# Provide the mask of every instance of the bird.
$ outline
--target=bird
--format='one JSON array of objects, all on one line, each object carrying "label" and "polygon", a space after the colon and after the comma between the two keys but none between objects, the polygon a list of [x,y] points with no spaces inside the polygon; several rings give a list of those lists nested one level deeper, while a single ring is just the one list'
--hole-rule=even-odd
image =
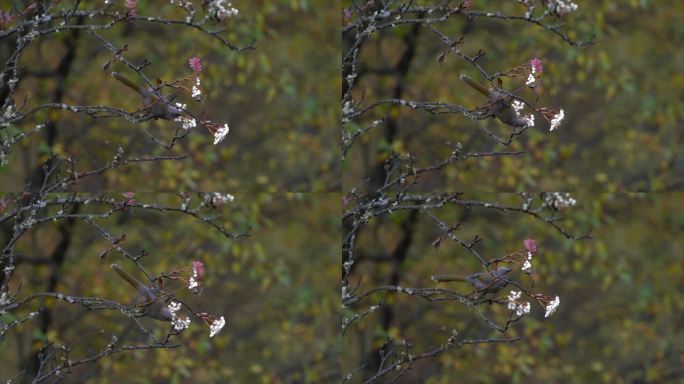
[{"label": "bird", "polygon": [[151,318],[163,321],[172,321],[173,316],[168,307],[164,304],[160,298],[160,291],[156,288],[148,287],[136,279],[129,273],[117,264],[112,264],[111,267],[118,275],[135,288],[138,294],[139,305],[143,308],[143,313]]},{"label": "bird", "polygon": [[487,114],[496,117],[502,122],[513,127],[526,127],[530,122],[525,118],[521,117],[516,110],[512,108],[511,104],[513,97],[502,92],[493,87],[489,88],[482,84],[472,79],[470,76],[464,74],[460,76],[461,80],[486,97],[490,100],[490,104],[486,106]]},{"label": "bird", "polygon": [[117,72],[112,72],[111,75],[113,77],[123,84],[135,91],[142,97],[143,105],[150,114],[152,118],[158,119],[173,120],[184,114],[183,111],[175,106],[170,104],[170,101],[163,97],[161,95],[158,91],[152,88],[146,88],[138,84],[129,78],[122,74]]},{"label": "bird", "polygon": [[448,274],[442,275],[435,275],[431,276],[431,280],[435,282],[448,282],[457,281],[470,283],[476,290],[479,293],[485,294],[490,293],[496,293],[505,287],[509,283],[506,277],[512,270],[510,267],[502,266],[491,272],[482,272],[464,276]]}]

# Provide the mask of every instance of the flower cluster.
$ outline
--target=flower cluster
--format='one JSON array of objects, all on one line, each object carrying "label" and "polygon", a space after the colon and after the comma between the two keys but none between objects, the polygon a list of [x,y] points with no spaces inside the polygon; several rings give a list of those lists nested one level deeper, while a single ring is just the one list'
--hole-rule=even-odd
[{"label": "flower cluster", "polygon": [[560,300],[558,296],[556,296],[555,299],[550,302],[546,307],[545,318],[546,318],[552,315],[556,311],[560,304]]},{"label": "flower cluster", "polygon": [[179,116],[173,121],[179,122],[182,124],[182,128],[186,130],[196,127],[197,124],[195,119],[190,117],[184,116]]},{"label": "flower cluster", "polygon": [[235,16],[239,13],[238,9],[234,8],[231,2],[224,0],[213,0],[208,3],[207,12],[215,17],[219,20],[223,20],[227,18]]},{"label": "flower cluster", "polygon": [[[191,322],[190,318],[187,316],[178,315],[183,305],[179,302],[171,301],[168,306],[168,309],[171,313],[171,323],[174,330],[180,332],[188,328]],[[225,325],[225,319],[223,315],[219,317],[205,312],[194,313],[194,315],[203,320],[205,324],[209,327],[210,337],[213,337],[220,332]],[[200,285],[205,273],[205,265],[200,261],[197,260],[192,262],[191,268],[192,272],[188,280],[188,288],[195,291]]]},{"label": "flower cluster", "polygon": [[[545,309],[545,317],[551,316],[558,308],[560,304],[560,298],[557,296],[550,296],[542,294],[532,294],[518,286],[522,290],[518,291],[510,291],[507,297],[507,307],[510,311],[514,312],[516,316],[520,317],[530,312],[531,308],[530,302],[524,302],[520,300],[523,293],[528,296],[536,299],[541,306]],[[537,250],[537,244],[535,240],[530,238],[523,241],[524,248],[524,252],[517,251],[505,257],[503,261],[507,262],[522,263],[521,270],[525,272],[529,275],[532,267],[531,261]]]},{"label": "flower cluster", "polygon": [[215,132],[214,133],[214,145],[215,145],[222,141],[229,132],[229,127],[227,123],[223,124],[225,125],[219,127],[219,129]]},{"label": "flower cluster", "polygon": [[230,194],[226,193],[212,192],[214,193],[207,194],[204,199],[206,203],[214,207],[219,207],[227,203],[234,201],[234,196]]},{"label": "flower cluster", "polygon": [[196,101],[200,101],[201,92],[200,85],[200,77],[196,75],[196,79],[195,83],[192,88],[192,96]]},{"label": "flower cluster", "polygon": [[[558,15],[561,16],[568,13],[576,11],[578,9],[578,5],[572,1],[566,0],[548,0],[542,2],[546,7],[549,12],[554,12]],[[518,2],[532,9],[536,1],[537,0],[518,0]],[[528,11],[527,17],[531,16],[530,11]]]},{"label": "flower cluster", "polygon": [[[521,116],[521,110],[524,108],[525,104],[521,101],[517,99],[512,102],[512,107],[515,112],[517,116]],[[530,115],[523,117],[522,118],[527,121],[526,127],[533,127],[535,123],[534,120],[534,114],[530,114]]]},{"label": "flower cluster", "polygon": [[547,318],[555,313],[558,308],[560,304],[560,300],[559,296],[549,296],[541,294],[537,294],[533,296],[539,303],[543,307],[545,308],[545,318]]},{"label": "flower cluster", "polygon": [[181,331],[188,328],[190,324],[190,320],[189,317],[183,316],[178,316],[177,313],[181,308],[181,304],[173,301],[169,304],[168,308],[171,313],[172,317],[172,325],[175,330],[180,332]]},{"label": "flower cluster", "polygon": [[[193,128],[197,126],[197,121],[193,118],[189,116],[181,115],[174,119],[174,121],[179,122],[180,122],[183,128],[183,129],[188,130]],[[183,110],[188,106],[185,104],[181,103],[177,102],[176,105],[179,109]]]},{"label": "flower cluster", "polygon": [[221,318],[215,320],[209,325],[210,329],[210,338],[213,337],[220,332],[225,325],[225,320],[223,316],[219,317]]},{"label": "flower cluster", "polygon": [[531,261],[533,256],[536,252],[537,247],[536,244],[535,240],[531,239],[528,239],[524,240],[524,246],[526,253],[526,258],[524,263],[521,269],[524,271],[526,271],[530,270],[531,266]]},{"label": "flower cluster", "polygon": [[192,12],[194,9],[194,5],[191,0],[170,0],[170,4],[179,6],[180,7],[188,11]]},{"label": "flower cluster", "polygon": [[549,122],[550,126],[550,131],[556,130],[564,118],[564,109],[557,110],[549,108],[537,108],[536,110],[543,115],[544,118]]},{"label": "flower cluster", "polygon": [[220,332],[225,325],[226,324],[224,316],[218,317],[205,313],[198,313],[197,316],[201,318],[205,323],[205,324],[209,326],[210,332],[210,338],[213,337]]},{"label": "flower cluster", "polygon": [[565,110],[561,109],[560,110],[552,119],[550,125],[550,129],[548,130],[552,131],[556,129],[560,124],[564,118],[564,111]]},{"label": "flower cluster", "polygon": [[553,12],[555,12],[559,15],[563,15],[575,11],[579,8],[577,4],[571,1],[563,0],[549,0],[547,3],[547,9]]},{"label": "flower cluster", "polygon": [[522,291],[511,291],[508,296],[508,309],[515,312],[518,317],[522,316],[530,312],[531,308],[531,304],[528,302],[520,302],[518,301],[522,295]]},{"label": "flower cluster", "polygon": [[[188,61],[188,65],[194,71],[193,75],[184,77],[176,82],[179,83],[183,83],[193,78],[194,80],[191,90],[191,95],[194,100],[200,102],[202,101],[201,96],[202,95],[200,73],[203,69],[201,61],[198,57],[191,57]],[[205,120],[200,123],[214,135],[214,145],[218,144],[226,137],[230,130],[228,123],[216,123],[210,120]],[[180,122],[185,130],[188,130],[197,126],[198,121],[188,114],[176,117],[175,121]],[[185,110],[186,104],[180,103],[176,103],[176,105],[180,110]],[[188,91],[189,88],[184,85],[180,86]]]},{"label": "flower cluster", "polygon": [[566,208],[575,206],[577,202],[569,193],[554,192],[550,192],[543,195],[543,202],[544,206],[557,210],[561,210]]}]

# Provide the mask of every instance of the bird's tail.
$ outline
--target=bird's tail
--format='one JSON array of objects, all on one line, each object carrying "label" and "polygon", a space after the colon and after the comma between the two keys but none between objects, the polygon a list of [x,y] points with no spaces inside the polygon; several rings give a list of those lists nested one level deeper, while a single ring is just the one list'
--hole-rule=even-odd
[{"label": "bird's tail", "polygon": [[144,91],[142,87],[127,77],[120,73],[112,71],[110,75],[122,83],[135,91],[139,94],[144,97]]},{"label": "bird's tail", "polygon": [[469,85],[474,89],[479,92],[485,96],[489,97],[490,92],[488,88],[472,79],[470,76],[463,74],[460,77],[460,79]]},{"label": "bird's tail", "polygon": [[450,282],[454,281],[467,282],[466,278],[462,276],[458,275],[448,274],[445,274],[441,275],[433,275],[431,276],[431,280],[435,282]]},{"label": "bird's tail", "polygon": [[136,279],[125,270],[122,268],[117,264],[112,264],[111,267],[119,276],[125,280],[138,291],[142,289],[146,288],[141,282]]}]

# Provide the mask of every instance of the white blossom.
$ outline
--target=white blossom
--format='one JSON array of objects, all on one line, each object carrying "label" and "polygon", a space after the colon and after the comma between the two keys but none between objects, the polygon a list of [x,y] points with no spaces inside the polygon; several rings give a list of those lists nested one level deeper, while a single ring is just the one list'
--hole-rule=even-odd
[{"label": "white blossom", "polygon": [[193,6],[192,2],[187,0],[170,0],[170,3],[175,5],[176,4],[180,7],[185,8],[189,8]]},{"label": "white blossom", "polygon": [[544,205],[553,209],[560,210],[571,207],[575,206],[577,202],[569,193],[554,192],[544,193]]},{"label": "white blossom", "polygon": [[526,127],[533,127],[535,124],[535,119],[534,114],[531,114],[523,118],[526,120]]},{"label": "white blossom", "polygon": [[578,9],[578,5],[572,1],[564,0],[549,0],[547,4],[547,10],[554,11],[560,15],[563,15],[572,12],[576,11]]},{"label": "white blossom", "polygon": [[196,78],[196,83],[192,88],[192,96],[194,99],[198,99],[201,95],[200,82],[200,78],[198,75]]},{"label": "white blossom", "polygon": [[188,328],[190,324],[191,321],[189,317],[175,317],[175,315],[172,319],[172,324],[175,330],[177,331],[181,331]]},{"label": "white blossom", "polygon": [[223,316],[220,317],[220,318],[213,321],[210,325],[210,338],[213,337],[221,331],[221,330],[225,325],[225,320]]},{"label": "white blossom", "polygon": [[215,145],[222,141],[229,132],[229,127],[227,123],[226,123],[218,129],[214,134],[214,145]]},{"label": "white blossom", "polygon": [[189,282],[188,288],[191,289],[193,289],[199,286],[199,284],[195,277],[196,273],[195,271],[193,274],[194,275],[190,277]]},{"label": "white blossom", "polygon": [[224,0],[213,0],[208,3],[207,12],[213,15],[220,20],[224,20],[224,19],[238,15],[239,10],[233,7],[232,2]]},{"label": "white blossom", "polygon": [[[197,126],[197,122],[194,118],[187,116],[181,115],[174,119],[174,121],[179,122],[182,124],[183,129],[188,130],[193,128]],[[174,103],[179,109],[183,110],[186,108],[186,104],[178,102]]]},{"label": "white blossom", "polygon": [[177,302],[172,302],[168,306],[169,311],[171,312],[172,320],[171,320],[173,328],[177,331],[181,331],[188,328],[191,322],[189,317],[179,316],[175,313],[181,309],[181,304]]},{"label": "white blossom", "polygon": [[230,202],[233,202],[234,200],[235,199],[233,195],[225,193],[224,193],[215,192],[211,194],[211,204],[215,206],[220,206]]},{"label": "white blossom", "polygon": [[560,124],[564,118],[564,111],[562,108],[552,119],[550,125],[550,131],[552,131],[556,129]]},{"label": "white blossom", "polygon": [[551,315],[556,311],[559,306],[560,302],[559,296],[556,296],[554,300],[549,303],[545,308],[546,309],[545,318],[549,317]]},{"label": "white blossom", "polygon": [[172,301],[168,306],[169,310],[174,314],[181,308],[181,304],[178,302],[174,302]]},{"label": "white blossom", "polygon": [[519,114],[522,109],[523,109],[525,104],[521,101],[517,99],[515,99],[512,103],[511,105],[515,112]]},{"label": "white blossom", "polygon": [[528,251],[527,253],[527,257],[521,269],[524,271],[526,271],[530,269],[532,265],[531,264],[532,257],[532,253]]},{"label": "white blossom", "polygon": [[535,124],[534,120],[535,122],[534,116],[535,115],[531,114],[525,117],[526,116],[521,116],[520,113],[524,107],[525,103],[517,99],[516,99],[510,104],[513,109],[516,115],[520,117],[526,121],[526,127],[533,127]]},{"label": "white blossom", "polygon": [[508,306],[507,304],[508,309],[514,311],[518,317],[522,316],[530,312],[531,306],[530,302],[518,302],[518,299],[521,297],[522,293],[521,291],[511,291],[508,296]]}]

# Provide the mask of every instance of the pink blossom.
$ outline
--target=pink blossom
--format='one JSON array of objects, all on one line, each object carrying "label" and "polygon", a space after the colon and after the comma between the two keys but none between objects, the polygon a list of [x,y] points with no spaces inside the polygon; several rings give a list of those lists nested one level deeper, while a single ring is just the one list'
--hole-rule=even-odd
[{"label": "pink blossom", "polygon": [[525,250],[533,254],[536,253],[537,247],[536,243],[534,239],[526,239],[525,241],[524,239],[524,244]]},{"label": "pink blossom", "polygon": [[541,60],[537,58],[532,58],[534,59],[530,60],[530,65],[532,69],[533,72],[538,73],[542,73],[543,71],[543,67],[542,62]]},{"label": "pink blossom", "polygon": [[134,199],[135,195],[135,193],[133,192],[124,192],[122,194],[126,200],[124,203],[124,208],[127,208],[135,205],[136,204],[136,200]]},{"label": "pink blossom", "polygon": [[131,15],[136,16],[137,14],[137,8],[136,10],[137,4],[137,0],[125,0],[125,6],[128,10]]},{"label": "pink blossom", "polygon": [[203,277],[204,273],[204,264],[200,261],[193,261],[192,263],[193,275],[200,279]]},{"label": "pink blossom", "polygon": [[4,27],[10,24],[13,18],[13,16],[9,13],[2,10],[0,10],[0,26]]},{"label": "pink blossom", "polygon": [[196,72],[200,72],[202,71],[202,67],[200,59],[197,57],[193,57],[189,59],[188,63],[191,68],[192,69]]},{"label": "pink blossom", "polygon": [[352,17],[352,11],[351,7],[348,7],[343,9],[343,18],[344,22],[345,22],[349,21]]}]

